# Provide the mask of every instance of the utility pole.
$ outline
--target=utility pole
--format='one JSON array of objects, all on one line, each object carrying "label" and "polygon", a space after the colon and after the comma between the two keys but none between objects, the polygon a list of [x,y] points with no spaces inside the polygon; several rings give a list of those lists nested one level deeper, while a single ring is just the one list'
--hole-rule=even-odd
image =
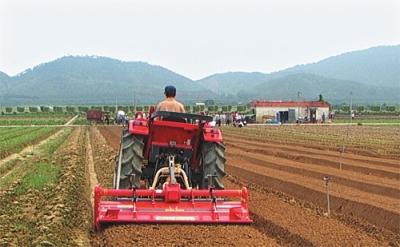
[{"label": "utility pole", "polygon": [[342,168],[342,156],[344,152],[345,148],[345,142],[348,138],[349,136],[350,128],[352,121],[353,116],[352,113],[353,109],[352,104],[352,92],[350,92],[350,116],[349,114],[350,120],[348,126],[346,138],[343,138],[343,142],[342,147],[340,150],[340,171]]},{"label": "utility pole", "polygon": [[351,120],[349,121],[352,121],[353,108],[352,103],[352,92],[350,92],[350,118]]},{"label": "utility pole", "polygon": [[134,89],[134,103],[133,101],[135,108],[136,106],[136,91]]}]

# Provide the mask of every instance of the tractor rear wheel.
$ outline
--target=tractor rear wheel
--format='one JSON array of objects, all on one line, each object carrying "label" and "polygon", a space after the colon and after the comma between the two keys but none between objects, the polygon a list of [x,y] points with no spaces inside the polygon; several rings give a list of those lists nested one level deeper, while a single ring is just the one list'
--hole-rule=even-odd
[{"label": "tractor rear wheel", "polygon": [[202,167],[203,171],[203,175],[201,187],[203,189],[208,189],[208,175],[212,175],[215,176],[214,181],[214,188],[219,189],[224,189],[223,179],[226,174],[224,168],[226,160],[224,154],[225,150],[225,146],[221,143],[203,141],[201,144],[200,163]]},{"label": "tractor rear wheel", "polygon": [[135,175],[135,184],[131,184],[137,188],[141,187],[140,186],[140,180],[142,173],[143,149],[144,149],[143,136],[131,134],[126,128],[122,132],[122,136],[120,150],[115,159],[116,164],[114,174],[114,189],[126,189],[131,187],[130,175]]}]

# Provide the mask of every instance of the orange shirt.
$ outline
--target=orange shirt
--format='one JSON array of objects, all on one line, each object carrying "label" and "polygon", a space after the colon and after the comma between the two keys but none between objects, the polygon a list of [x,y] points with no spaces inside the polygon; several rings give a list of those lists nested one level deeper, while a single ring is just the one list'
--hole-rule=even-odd
[{"label": "orange shirt", "polygon": [[163,101],[158,104],[156,110],[165,111],[179,112],[183,112],[184,114],[185,110],[183,104],[177,101],[176,101],[174,97],[168,97]]}]

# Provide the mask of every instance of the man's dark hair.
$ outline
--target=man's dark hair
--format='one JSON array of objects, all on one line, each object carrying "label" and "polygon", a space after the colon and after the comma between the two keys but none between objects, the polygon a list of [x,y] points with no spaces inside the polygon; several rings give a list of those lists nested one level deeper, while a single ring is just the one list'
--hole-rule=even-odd
[{"label": "man's dark hair", "polygon": [[170,85],[168,86],[166,86],[165,89],[165,93],[166,97],[175,97],[176,93],[176,88],[174,86]]}]

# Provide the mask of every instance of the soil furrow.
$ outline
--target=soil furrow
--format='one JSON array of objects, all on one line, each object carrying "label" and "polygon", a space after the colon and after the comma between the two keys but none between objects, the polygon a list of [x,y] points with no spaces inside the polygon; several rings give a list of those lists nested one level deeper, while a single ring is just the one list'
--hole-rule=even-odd
[{"label": "soil furrow", "polygon": [[[272,156],[292,158],[306,163],[310,162],[310,157],[314,160],[318,160],[320,163],[334,167],[338,167],[340,157],[339,146],[337,153],[326,151],[322,153],[320,149],[300,147],[292,148],[274,143],[268,143],[256,142],[242,138],[238,138],[238,136],[232,137],[228,137],[224,136],[224,141],[233,147],[245,149],[250,146],[259,151]],[[393,171],[397,171],[400,167],[400,165],[397,159],[374,158],[354,155],[345,154],[343,157],[344,161],[342,166],[349,167],[355,171],[359,171],[364,173],[368,173],[368,171],[358,170],[361,169],[368,168],[373,169],[377,167],[387,170],[388,172]],[[361,168],[356,165],[362,163]],[[386,166],[389,169],[385,169]]]},{"label": "soil furrow", "polygon": [[[275,169],[262,165],[264,163],[254,164],[246,157],[244,159],[239,150],[230,150],[234,153],[227,152],[228,164],[237,167],[251,171],[256,171],[261,174],[265,174],[267,176],[294,183],[317,191],[324,192],[325,188],[323,179],[326,175],[319,177],[315,177],[313,178],[304,176],[300,174],[288,172],[284,170]],[[400,206],[400,202],[397,198],[392,198],[378,194],[374,194],[361,191],[361,190],[341,185],[340,183],[336,183],[335,178],[341,174],[339,171],[329,171],[327,168],[324,172],[331,177],[330,190],[331,195],[342,197],[352,201],[370,204],[381,208],[385,208],[398,213]],[[299,165],[295,162],[286,162],[285,166],[297,167],[295,166]],[[262,155],[253,154],[254,157],[262,161],[265,157]],[[233,160],[235,158],[235,162],[231,164],[229,160]],[[387,180],[392,183],[395,181]],[[378,179],[380,178],[376,177],[374,178]]]},{"label": "soil furrow", "polygon": [[[279,191],[272,191],[266,187],[245,180],[238,176],[227,175],[228,185],[233,184],[238,187],[245,186],[251,191],[250,198],[250,209],[255,218],[254,226],[261,231],[267,231],[268,236],[274,236],[281,245],[298,246],[303,246],[292,242],[289,244],[284,244],[286,240],[281,238],[285,233],[301,236],[301,240],[297,239],[292,241],[303,241],[305,244],[310,242],[316,246],[398,246],[400,239],[399,235],[383,228],[379,228],[367,222],[354,217],[341,214],[332,214],[328,218],[323,209],[316,207],[308,202],[297,200]],[[387,242],[382,241],[384,238]]]},{"label": "soil furrow", "polygon": [[[331,180],[338,184],[345,186],[351,187],[355,189],[383,196],[391,197],[395,199],[399,199],[400,190],[397,183],[393,186],[398,188],[393,188],[376,184],[370,184],[366,182],[354,181],[355,180],[340,177],[340,172],[336,171],[335,173],[329,172],[327,169],[325,173],[315,171],[313,167],[294,167],[287,163],[283,161],[280,163],[276,159],[272,162],[264,159],[254,158],[252,156],[253,151],[242,155],[236,155],[236,157],[258,166],[261,167],[267,167],[273,169],[295,174],[301,176],[312,178],[323,178],[329,174],[334,174],[336,175],[330,176]],[[229,150],[236,154],[237,150]]]},{"label": "soil furrow", "polygon": [[[310,202],[320,207],[324,207],[326,204],[326,193],[312,189],[293,182],[286,181],[269,176],[265,174],[261,174],[236,167],[227,166],[226,170],[229,174],[240,177],[248,181],[256,181],[255,183],[260,186],[271,188],[276,191],[280,191],[296,198]],[[400,228],[399,224],[400,220],[400,214],[380,208],[375,206],[360,202],[353,201],[336,196],[330,194],[330,200],[331,210],[341,213],[354,216],[368,221],[376,225],[387,229],[394,232],[399,232]]]},{"label": "soil furrow", "polygon": [[373,160],[379,161],[378,158],[389,158],[393,160],[400,158],[400,136],[396,128],[382,128],[370,126],[347,128],[342,125],[328,125],[324,126],[314,125],[282,125],[278,126],[268,125],[261,125],[257,126],[249,125],[243,129],[227,127],[223,127],[224,140],[233,135],[237,139],[245,139],[253,142],[268,143],[279,145],[284,145],[288,147],[310,148],[323,150],[326,152],[338,152],[343,145],[345,146],[347,155],[356,155],[369,156]]}]

